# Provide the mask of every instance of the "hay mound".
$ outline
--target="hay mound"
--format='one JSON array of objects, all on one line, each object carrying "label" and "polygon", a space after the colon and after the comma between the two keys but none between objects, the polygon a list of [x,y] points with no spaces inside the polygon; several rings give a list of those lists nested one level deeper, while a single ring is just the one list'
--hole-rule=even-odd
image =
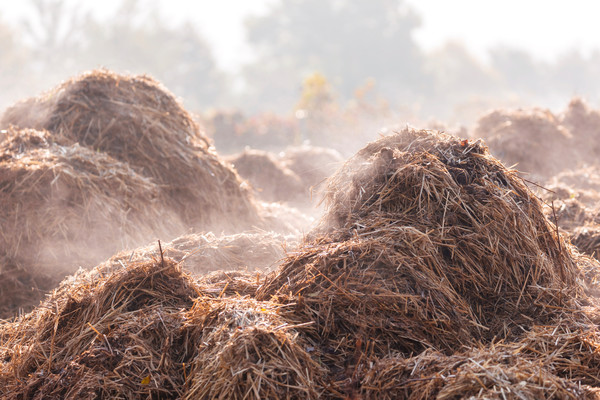
[{"label": "hay mound", "polygon": [[294,326],[279,315],[281,305],[220,293],[214,294],[211,286],[204,286],[185,274],[176,262],[158,259],[128,265],[104,264],[88,272],[82,271],[66,280],[40,308],[12,322],[0,324],[0,394],[3,399],[48,398],[234,398],[242,399],[283,398],[317,398],[320,389],[315,383],[324,372],[323,368],[310,357],[303,340],[299,338]]},{"label": "hay mound", "polygon": [[544,212],[549,220],[557,225],[562,229],[569,231],[573,230],[574,228],[590,224],[596,224],[600,222],[599,210],[588,207],[576,198],[568,198],[570,199],[556,201],[550,204],[550,206],[544,208]]},{"label": "hay mound", "polygon": [[[493,349],[485,348],[449,356],[429,351],[412,358],[392,357],[378,360],[361,381],[360,394],[364,399],[409,399],[413,400],[466,398],[473,399],[493,399],[502,400],[507,398],[522,399],[595,399],[598,392],[588,385],[582,385],[572,376],[559,376],[551,363],[558,365],[563,364],[577,368],[579,363],[561,359],[552,355],[548,349],[543,349],[548,357],[541,356],[547,363],[506,350],[515,349]],[[578,352],[561,354],[569,358]],[[597,373],[597,369],[589,368],[588,373]]]},{"label": "hay mound", "polygon": [[180,330],[183,321],[182,308],[191,306],[197,294],[192,281],[172,261],[160,266],[152,263],[139,264],[118,270],[96,269],[67,279],[44,304],[22,318],[2,326],[0,333],[3,364],[0,378],[2,397],[6,399],[32,398],[133,398],[181,395],[184,380],[182,365],[190,356],[191,348],[187,348]]},{"label": "hay mound", "polygon": [[[0,322],[0,397],[8,399],[51,398],[288,398],[448,399],[459,398],[593,398],[600,386],[600,317],[597,300],[587,294],[599,292],[599,263],[574,251],[543,214],[541,203],[514,172],[506,169],[483,144],[429,131],[404,131],[365,146],[328,181],[325,202],[328,211],[301,246],[288,254],[278,271],[266,276],[243,271],[211,273],[196,280],[182,270],[185,262],[191,270],[221,254],[208,251],[215,244],[226,248],[240,241],[249,246],[257,237],[187,235],[164,246],[180,263],[165,257],[157,248],[118,255],[88,272],[81,271],[66,281],[36,310],[11,322]],[[223,258],[223,264],[236,264],[237,258]]]},{"label": "hay mound", "polygon": [[386,354],[395,350],[406,355],[418,353],[427,348],[450,352],[464,345],[518,337],[536,321],[541,324],[550,321],[557,311],[566,307],[576,308],[581,289],[576,283],[579,273],[568,247],[544,216],[540,202],[516,175],[491,156],[484,144],[426,131],[404,131],[368,145],[347,162],[330,180],[326,192],[326,214],[309,242],[285,261],[280,271],[259,290],[258,298],[297,303],[295,314],[303,321],[317,321],[313,331],[308,333],[323,347],[329,346],[342,353],[352,351],[358,339],[375,338],[373,354]]},{"label": "hay mound", "polygon": [[258,302],[247,299],[228,299],[222,302],[214,301],[208,304],[200,302],[191,310],[187,320],[192,329],[202,325],[202,334],[198,341],[199,345],[198,355],[192,362],[190,374],[190,389],[185,398],[216,398],[229,399],[256,398],[265,399],[318,398],[318,388],[315,383],[326,371],[306,351],[306,344],[295,334],[292,326],[278,315],[278,305],[267,302]]},{"label": "hay mound", "polygon": [[572,170],[564,171],[551,179],[550,183],[556,185],[562,184],[574,189],[581,190],[588,190],[596,192],[600,192],[600,171],[598,166],[588,166]]},{"label": "hay mound", "polygon": [[485,139],[493,154],[509,166],[515,165],[519,171],[530,173],[536,178],[548,178],[567,168],[572,168],[578,159],[571,134],[562,126],[554,115],[549,110],[533,109],[531,110],[518,110],[514,111],[498,110],[491,112],[480,119],[475,130],[474,135]]},{"label": "hay mound", "polygon": [[103,153],[99,153],[78,145],[62,146],[52,142],[47,132],[11,129],[7,140],[0,144],[0,203],[2,231],[0,254],[18,265],[31,266],[41,265],[71,267],[70,262],[95,265],[99,261],[125,247],[139,245],[160,232],[166,236],[180,229],[159,202],[159,188],[148,179],[139,175],[126,165]]},{"label": "hay mound", "polygon": [[308,193],[312,188],[317,186],[334,173],[342,164],[344,159],[338,151],[331,149],[305,145],[304,146],[292,147],[287,148],[284,152],[280,153],[279,157],[285,166],[299,176],[303,183],[305,192]]},{"label": "hay mound", "polygon": [[[410,358],[393,355],[376,360],[372,366],[360,365],[356,367],[357,377],[360,381],[360,393],[364,399],[452,399],[456,398],[499,399],[511,398],[526,399],[596,399],[599,393],[600,350],[600,334],[596,327],[597,322],[588,320],[584,323],[570,318],[556,321],[556,326],[536,326],[518,342],[496,344],[489,346],[457,351],[452,356],[429,350]],[[598,315],[594,309],[589,315]]]},{"label": "hay mound", "polygon": [[145,76],[123,76],[104,70],[97,70],[82,75],[66,82],[39,97],[18,103],[6,111],[0,122],[0,126],[16,125],[25,128],[44,129],[96,151],[104,152],[119,161],[127,163],[139,174],[150,178],[162,188],[162,194],[185,221],[205,229],[220,228],[229,221],[238,226],[248,226],[259,222],[256,208],[248,194],[241,186],[241,181],[234,171],[222,163],[192,118],[168,91],[152,78]]},{"label": "hay mound", "polygon": [[579,150],[580,157],[590,162],[595,163],[600,149],[598,142],[600,138],[600,112],[596,110],[592,110],[581,98],[573,98],[568,105],[566,110],[560,116],[561,123],[571,132]]},{"label": "hay mound", "polygon": [[5,290],[0,293],[4,307],[0,316],[9,317],[21,307],[28,309],[39,302],[44,292],[50,289],[67,274],[73,272],[80,266],[92,266],[123,248],[138,246],[159,235],[167,237],[182,229],[175,216],[171,216],[159,200],[160,189],[148,179],[141,176],[122,163],[102,153],[98,153],[78,145],[62,146],[53,142],[49,132],[11,128],[5,141],[0,144],[0,284]]},{"label": "hay mound", "polygon": [[595,208],[600,201],[600,171],[598,167],[593,165],[571,170],[564,171],[550,179],[544,186],[549,189],[540,193],[541,197],[549,201],[558,200],[576,199],[587,207]]},{"label": "hay mound", "polygon": [[586,226],[582,226],[574,228],[570,235],[570,239],[573,245],[581,252],[600,260],[600,225],[596,225]]},{"label": "hay mound", "polygon": [[258,196],[264,200],[276,202],[281,201],[286,202],[308,200],[310,194],[306,191],[300,179],[293,171],[286,167],[271,153],[260,150],[247,149],[242,152],[226,158],[227,161],[231,163],[242,178],[248,181]]}]

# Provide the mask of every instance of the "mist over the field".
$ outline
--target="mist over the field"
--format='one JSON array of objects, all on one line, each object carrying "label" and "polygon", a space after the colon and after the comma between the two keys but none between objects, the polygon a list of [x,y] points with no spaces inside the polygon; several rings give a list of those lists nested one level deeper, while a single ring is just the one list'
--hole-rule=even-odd
[{"label": "mist over the field", "polygon": [[[344,399],[597,399],[600,392],[600,265],[600,47],[581,32],[596,25],[593,5],[571,0],[568,6],[542,1],[341,0],[161,1],[0,0],[0,375],[0,399]],[[439,25],[438,44],[432,47],[432,25]]]},{"label": "mist over the field", "polygon": [[[468,42],[449,37],[435,47],[424,48],[416,38],[428,21],[428,15],[421,15],[409,0],[349,1],[286,0],[261,2],[263,6],[240,17],[234,2],[230,2],[231,19],[242,24],[221,31],[207,30],[193,13],[211,13],[210,6],[193,6],[193,2],[117,0],[107,1],[105,8],[67,0],[27,0],[15,6],[4,4],[0,8],[0,109],[19,99],[36,94],[77,73],[103,66],[117,72],[148,73],[163,83],[185,102],[186,108],[203,115],[214,109],[238,110],[247,116],[267,112],[289,117],[299,110],[333,113],[330,123],[335,125],[337,116],[365,119],[374,115],[379,123],[387,119],[399,123],[442,122],[455,126],[472,124],[481,113],[491,108],[527,106],[562,108],[574,94],[596,104],[600,87],[600,51],[576,48],[557,50],[555,56],[542,58],[534,50],[507,42],[491,42],[483,57],[471,50]],[[220,46],[232,42],[219,37],[240,33],[243,37],[245,55],[234,65],[223,63]],[[510,36],[511,24],[524,20],[533,7],[514,9],[515,21],[506,20],[506,35]],[[214,19],[220,18],[224,27],[234,23],[216,6]],[[477,20],[477,6],[455,11]],[[532,35],[536,29],[535,20],[544,15],[541,7],[538,15],[530,15]],[[439,15],[430,11],[431,20],[439,20]],[[574,14],[565,9],[565,20]],[[490,20],[489,25],[497,29],[498,24]],[[12,6],[21,12],[9,12]]]}]

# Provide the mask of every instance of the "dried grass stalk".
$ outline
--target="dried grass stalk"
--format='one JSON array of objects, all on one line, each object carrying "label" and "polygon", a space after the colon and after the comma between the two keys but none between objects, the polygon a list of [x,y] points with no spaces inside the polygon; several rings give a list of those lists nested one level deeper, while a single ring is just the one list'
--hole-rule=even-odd
[{"label": "dried grass stalk", "polygon": [[326,372],[310,355],[305,340],[300,337],[293,322],[279,316],[282,305],[269,302],[258,302],[238,294],[214,293],[214,286],[195,281],[175,262],[157,255],[156,260],[125,265],[108,263],[65,280],[49,299],[31,313],[13,321],[0,324],[0,395],[5,399],[70,398],[208,398],[249,399],[280,398],[285,399],[318,398],[321,389],[316,383]]},{"label": "dried grass stalk", "polygon": [[0,377],[2,399],[61,398],[169,398],[181,396],[184,383],[183,363],[192,356],[180,328],[183,323],[181,309],[191,307],[197,294],[193,282],[174,262],[168,260],[163,263],[150,262],[132,265],[126,268],[98,268],[88,272],[83,272],[65,281],[46,302],[31,313],[1,326],[0,335],[3,365]]},{"label": "dried grass stalk", "polygon": [[507,351],[486,348],[449,356],[431,351],[427,351],[411,358],[392,357],[379,360],[367,373],[361,382],[360,394],[363,399],[399,399],[422,400],[433,398],[443,400],[460,398],[479,399],[562,399],[566,400],[583,399],[595,399],[596,395],[590,387],[581,385],[567,378],[562,378],[558,376],[540,360],[530,359]]}]

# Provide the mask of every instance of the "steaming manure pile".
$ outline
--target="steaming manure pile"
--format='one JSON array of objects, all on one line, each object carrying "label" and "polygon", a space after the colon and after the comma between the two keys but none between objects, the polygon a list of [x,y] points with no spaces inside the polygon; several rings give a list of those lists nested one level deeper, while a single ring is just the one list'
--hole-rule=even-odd
[{"label": "steaming manure pile", "polygon": [[2,127],[13,125],[25,128],[43,129],[95,151],[103,152],[117,160],[127,164],[140,175],[149,178],[161,188],[161,196],[179,215],[183,221],[206,230],[228,228],[237,229],[261,223],[256,206],[242,186],[238,175],[220,160],[195,121],[166,88],[150,77],[119,75],[106,70],[96,70],[74,78],[37,97],[22,101],[7,109],[0,121]]},{"label": "steaming manure pile", "polygon": [[508,398],[594,398],[600,383],[600,340],[596,302],[589,294],[596,291],[597,262],[574,251],[544,215],[540,201],[523,183],[520,178],[491,156],[484,144],[426,131],[404,131],[365,146],[328,181],[325,197],[327,212],[302,245],[288,254],[276,271],[263,276],[218,274],[196,280],[182,272],[181,265],[156,253],[153,260],[133,262],[109,262],[65,280],[49,299],[29,314],[0,326],[0,391],[3,398],[20,399],[51,397],[109,398],[341,398],[393,399]]},{"label": "steaming manure pile", "polygon": [[242,177],[247,180],[257,193],[258,197],[268,201],[286,202],[301,206],[310,205],[311,194],[317,190],[328,177],[332,175],[343,162],[343,158],[336,150],[306,145],[294,147],[290,147],[278,154],[256,149],[247,149],[242,152],[226,157],[227,161],[231,162]]},{"label": "steaming manure pile", "polygon": [[542,190],[540,194],[547,204],[545,212],[549,219],[558,225],[569,237],[572,243],[583,253],[596,257],[600,257],[600,172],[597,165],[593,165],[563,172],[550,179],[545,186],[548,190]]},{"label": "steaming manure pile", "polygon": [[600,111],[591,109],[581,98],[573,98],[564,111],[554,114],[549,110],[536,108],[512,110],[494,110],[480,118],[473,133],[474,136],[484,138],[492,151],[492,153],[508,165],[516,164],[518,169],[529,174],[528,179],[543,182],[559,174],[569,174],[570,170],[595,168],[600,148],[597,144],[600,137]]},{"label": "steaming manure pile", "polygon": [[484,138],[489,145],[493,153],[508,165],[516,164],[520,171],[532,174],[534,178],[548,178],[566,169],[574,166],[577,161],[577,152],[572,132],[561,124],[559,119],[548,110],[538,109],[530,110],[495,110],[482,117],[479,121],[474,133],[478,137]]},{"label": "steaming manure pile", "polygon": [[279,158],[285,167],[294,172],[302,181],[305,193],[307,193],[313,188],[317,187],[321,184],[337,170],[343,163],[344,159],[339,152],[333,149],[306,145],[291,147],[279,154]]},{"label": "steaming manure pile", "polygon": [[166,89],[150,77],[120,75],[99,69],[76,77],[37,97],[22,101],[7,109],[0,120],[0,127],[7,128],[0,133],[0,284],[0,317],[12,316],[19,308],[32,306],[67,273],[73,273],[79,266],[90,267],[123,249],[139,246],[158,237],[170,240],[189,230],[236,232],[256,227],[267,228],[260,214],[260,206],[247,191],[237,173],[219,158],[192,118]]},{"label": "steaming manure pile", "polygon": [[598,142],[600,138],[600,111],[591,109],[589,105],[584,102],[581,98],[575,97],[569,103],[565,111],[560,116],[560,120],[561,124],[571,131],[577,143],[577,148],[579,157],[595,163],[600,149]]},{"label": "steaming manure pile", "polygon": [[158,200],[160,192],[159,187],[124,164],[103,153],[98,153],[77,144],[58,144],[47,131],[11,128],[6,132],[7,137],[0,145],[0,282],[2,303],[0,315],[8,316],[18,308],[37,304],[43,292],[52,288],[65,274],[74,272],[78,265],[94,265],[122,248],[143,244],[152,235],[173,233],[181,227],[172,225],[168,213]]},{"label": "steaming manure pile", "polygon": [[228,157],[227,160],[232,164],[241,177],[247,180],[256,192],[259,197],[267,201],[281,201],[285,202],[302,200],[302,197],[309,198],[309,193],[303,186],[301,179],[291,170],[287,167],[271,153],[261,150],[247,149],[242,152]]}]

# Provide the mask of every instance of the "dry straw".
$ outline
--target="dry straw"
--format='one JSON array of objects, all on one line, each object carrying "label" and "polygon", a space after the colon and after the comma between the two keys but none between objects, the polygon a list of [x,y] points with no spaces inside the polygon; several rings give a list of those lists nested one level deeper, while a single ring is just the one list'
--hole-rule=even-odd
[{"label": "dry straw", "polygon": [[226,158],[233,166],[243,179],[247,180],[254,190],[258,197],[266,201],[281,201],[285,202],[296,201],[301,201],[308,202],[310,198],[310,194],[303,185],[302,181],[293,171],[288,168],[273,154],[262,150],[247,149],[242,152]]},{"label": "dry straw", "polygon": [[360,383],[360,398],[385,400],[400,399],[420,400],[433,399],[445,400],[462,398],[475,399],[494,399],[498,400],[511,399],[595,399],[594,392],[588,387],[582,386],[567,378],[558,377],[539,360],[531,359],[505,350],[494,348],[486,348],[448,356],[441,353],[426,351],[413,358],[392,357],[381,359],[368,371]]},{"label": "dry straw", "polygon": [[[99,268],[66,280],[44,304],[22,318],[2,326],[2,356],[5,361],[1,375],[3,398],[136,398],[151,396],[158,397],[180,392],[183,383],[183,363],[194,349],[186,348],[179,329],[182,324],[181,308],[191,306],[197,293],[190,278],[170,261],[163,264],[149,263],[132,265],[127,268]],[[150,381],[143,381],[149,375]]]},{"label": "dry straw", "polygon": [[[175,223],[159,200],[160,188],[150,180],[140,175],[124,164],[103,153],[99,153],[78,145],[62,145],[54,143],[52,135],[45,131],[12,128],[7,131],[7,137],[0,145],[0,258],[2,262],[3,281],[17,289],[22,285],[25,293],[32,294],[32,302],[37,303],[39,296],[38,289],[50,289],[49,284],[57,284],[55,277],[62,278],[65,274],[74,272],[79,265],[92,266],[124,247],[138,246],[157,234],[172,235],[182,228]],[[44,276],[42,287],[29,283],[40,281],[35,275]],[[9,293],[2,293],[2,298],[11,301]],[[18,273],[6,271],[13,269],[22,271]],[[26,302],[19,305],[32,305]]]},{"label": "dry straw", "polygon": [[559,119],[548,110],[537,109],[529,110],[495,110],[482,117],[477,124],[474,135],[485,139],[493,154],[509,166],[516,165],[519,170],[532,175],[528,179],[547,178],[552,176],[567,168],[571,168],[579,160],[572,133],[560,123]]},{"label": "dry straw", "polygon": [[516,338],[536,322],[545,323],[562,310],[577,307],[578,287],[578,270],[558,232],[543,215],[540,202],[517,175],[492,157],[481,142],[462,141],[451,136],[423,131],[407,131],[400,134],[382,139],[365,147],[330,179],[325,200],[328,209],[312,242],[284,263],[280,272],[260,290],[259,298],[277,298],[298,303],[297,311],[304,319],[317,321],[315,336],[322,340],[328,338],[337,342],[343,337],[348,337],[348,346],[353,346],[357,339],[373,340],[375,354],[385,354],[392,350],[409,356],[429,347],[449,353],[464,345]]},{"label": "dry straw", "polygon": [[128,164],[139,174],[151,178],[161,189],[161,194],[187,223],[203,228],[227,228],[249,226],[260,222],[255,204],[243,188],[237,174],[220,160],[190,115],[167,89],[148,76],[133,76],[119,75],[106,70],[96,70],[67,81],[52,90],[37,97],[20,102],[7,110],[0,121],[0,126],[16,125],[22,127],[44,129],[93,150],[104,152],[115,159]]},{"label": "dry straw", "polygon": [[600,225],[593,225],[591,226],[586,226],[576,227],[571,234],[571,242],[583,253],[596,258],[600,258]]},{"label": "dry straw", "polygon": [[317,381],[325,375],[325,369],[312,359],[308,352],[306,343],[294,330],[295,326],[278,316],[280,305],[247,299],[227,298],[223,301],[214,300],[208,303],[201,300],[191,309],[187,320],[192,330],[202,327],[197,358],[192,361],[190,389],[184,398],[239,399],[248,398],[261,399],[265,398],[284,399],[316,398],[319,392]]},{"label": "dry straw", "polygon": [[598,304],[590,294],[598,293],[598,262],[577,253],[544,216],[540,202],[513,171],[508,170],[481,144],[427,131],[405,131],[365,146],[329,180],[325,198],[327,213],[302,246],[289,254],[279,269],[265,278],[247,273],[214,273],[196,281],[184,273],[179,265],[159,254],[153,260],[136,263],[110,262],[65,281],[49,300],[26,316],[0,325],[0,393],[7,399],[59,397],[291,399],[312,398],[425,399],[429,398],[554,399],[594,398],[600,385],[600,344]]},{"label": "dry straw", "polygon": [[83,272],[65,281],[44,304],[22,318],[2,325],[0,332],[2,367],[0,378],[2,399],[45,398],[252,398],[318,398],[317,378],[325,372],[310,356],[292,324],[278,316],[281,305],[269,302],[260,302],[234,294],[214,293],[214,288],[195,281],[171,260],[158,256],[153,261],[130,264],[126,267],[115,265],[103,265],[87,273]]}]

